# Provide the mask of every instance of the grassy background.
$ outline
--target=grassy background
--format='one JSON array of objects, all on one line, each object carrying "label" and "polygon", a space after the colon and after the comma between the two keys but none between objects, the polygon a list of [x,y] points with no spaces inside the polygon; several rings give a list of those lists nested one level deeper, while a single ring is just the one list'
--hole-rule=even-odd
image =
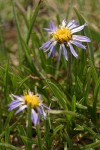
[{"label": "grassy background", "polygon": [[[13,149],[17,150],[22,149],[30,150],[31,144],[34,150],[72,150],[80,149],[87,150],[99,150],[100,144],[100,76],[100,29],[99,19],[100,21],[99,9],[100,1],[98,0],[60,0],[48,0],[40,1],[32,0],[23,0],[17,1],[7,0],[6,1],[1,0],[0,3],[0,70],[0,133],[0,150],[8,150]],[[87,26],[82,34],[83,34],[91,38],[92,42],[87,45],[87,50],[85,51],[76,47],[76,50],[79,56],[77,60],[72,56],[70,80],[68,77],[68,64],[62,56],[60,63],[55,56],[48,59],[45,53],[39,49],[43,42],[47,41],[49,38],[46,32],[44,32],[43,28],[48,26],[50,20],[54,20],[55,24],[59,24],[66,17],[67,22],[73,18],[83,24],[84,22],[88,22],[88,28]],[[13,93],[19,95],[23,93],[23,91],[28,89],[40,93],[43,98],[43,102],[52,109],[48,114],[46,121],[42,120],[40,125],[36,129],[32,125],[32,135],[27,134],[30,128],[26,129],[26,119],[27,115],[26,112],[21,113],[14,117],[14,112],[8,112],[7,104],[11,101],[9,94]]]}]

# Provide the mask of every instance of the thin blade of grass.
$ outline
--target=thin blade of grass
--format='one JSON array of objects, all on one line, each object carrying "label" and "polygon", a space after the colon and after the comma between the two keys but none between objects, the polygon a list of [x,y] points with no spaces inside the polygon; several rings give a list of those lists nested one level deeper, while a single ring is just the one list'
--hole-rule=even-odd
[{"label": "thin blade of grass", "polygon": [[67,104],[70,105],[69,101],[68,100],[63,92],[63,91],[60,90],[58,86],[50,81],[47,80],[47,83],[49,87],[53,93],[58,99],[60,103],[66,111],[67,110],[68,110]]},{"label": "thin blade of grass", "polygon": [[23,39],[21,33],[19,25],[19,23],[18,19],[15,8],[15,4],[13,0],[13,11],[16,24],[16,27],[18,35],[19,42],[21,46],[21,47],[24,51],[27,59],[27,61],[32,71],[37,72],[35,67],[32,61],[32,57],[31,59],[29,52],[29,49],[27,45]]},{"label": "thin blade of grass", "polygon": [[21,150],[21,149],[14,146],[10,144],[6,143],[0,143],[0,147],[9,148],[11,150]]},{"label": "thin blade of grass", "polygon": [[99,148],[100,146],[100,140],[98,140],[98,141],[91,144],[89,144],[85,146],[80,148],[80,150],[88,150],[92,148]]},{"label": "thin blade of grass", "polygon": [[52,145],[52,140],[50,132],[50,124],[49,117],[47,117],[45,123],[45,136],[46,146],[48,150],[51,149]]},{"label": "thin blade of grass", "polygon": [[4,90],[5,102],[5,106],[7,103],[8,91],[8,84],[9,86],[8,79],[8,75],[9,77],[8,72],[9,66],[9,62],[8,62],[5,69],[4,80]]},{"label": "thin blade of grass", "polygon": [[69,150],[73,150],[73,144],[71,138],[70,138],[68,133],[67,132],[65,128],[64,132],[65,130],[64,134],[67,141],[68,147],[69,145]]},{"label": "thin blade of grass", "polygon": [[5,131],[5,143],[9,143],[10,130],[9,125],[8,125]]},{"label": "thin blade of grass", "polygon": [[39,3],[38,3],[32,18],[30,25],[29,32],[27,38],[27,45],[29,42],[30,38],[34,24],[36,20],[38,13],[40,9],[41,3],[42,5],[42,0],[40,0]]},{"label": "thin blade of grass", "polygon": [[97,115],[96,111],[97,103],[97,98],[99,93],[97,92],[99,92],[100,84],[100,77],[97,81],[94,91],[93,100],[93,114],[92,112],[93,122],[96,123],[97,123]]},{"label": "thin blade of grass", "polygon": [[[89,49],[90,57],[90,58],[94,64],[94,50],[92,42],[88,42],[90,43],[87,43]],[[83,24],[85,23],[85,20],[78,10],[74,7],[75,12],[78,18],[80,23]],[[91,34],[89,28],[88,27],[84,29],[85,35],[91,38],[92,41],[92,39]]]}]

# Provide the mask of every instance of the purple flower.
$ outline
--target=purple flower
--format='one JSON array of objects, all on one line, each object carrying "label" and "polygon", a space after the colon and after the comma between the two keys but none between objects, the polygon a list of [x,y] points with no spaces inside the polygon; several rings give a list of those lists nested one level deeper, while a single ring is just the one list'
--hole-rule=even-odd
[{"label": "purple flower", "polygon": [[45,49],[45,52],[49,51],[48,56],[49,58],[51,54],[54,56],[55,56],[56,50],[56,45],[59,44],[59,53],[58,57],[59,61],[62,53],[63,53],[65,57],[66,60],[68,60],[67,48],[69,47],[70,51],[71,52],[73,56],[77,58],[78,56],[78,55],[74,49],[73,46],[74,45],[80,48],[85,49],[86,49],[86,46],[81,43],[84,42],[91,42],[89,38],[85,36],[77,35],[75,35],[75,33],[80,31],[84,29],[85,26],[87,26],[86,22],[84,25],[79,26],[79,23],[75,22],[75,20],[71,20],[67,25],[66,20],[63,20],[61,25],[59,27],[55,26],[53,22],[51,20],[50,24],[50,28],[44,28],[46,31],[50,33],[51,37],[51,39],[45,43],[39,48],[41,49]]},{"label": "purple flower", "polygon": [[45,107],[48,111],[49,110],[51,109],[49,108],[43,104],[41,99],[41,95],[39,94],[34,95],[33,93],[29,91],[29,92],[24,94],[23,96],[19,96],[12,94],[11,95],[12,102],[8,105],[9,109],[8,110],[10,111],[16,108],[18,108],[18,110],[14,113],[17,114],[27,108],[30,103],[31,105],[31,119],[35,126],[40,123],[40,115],[42,115],[45,120],[46,118],[46,114],[44,110]]}]

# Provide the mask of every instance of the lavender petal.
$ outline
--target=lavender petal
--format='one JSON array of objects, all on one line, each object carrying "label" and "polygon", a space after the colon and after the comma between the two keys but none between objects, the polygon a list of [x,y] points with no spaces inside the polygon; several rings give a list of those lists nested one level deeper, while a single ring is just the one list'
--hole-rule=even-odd
[{"label": "lavender petal", "polygon": [[55,45],[52,50],[52,55],[55,56],[56,52],[56,50]]},{"label": "lavender petal", "polygon": [[59,53],[58,56],[58,60],[60,60],[62,51],[62,46],[60,45]]},{"label": "lavender petal", "polygon": [[31,114],[31,119],[35,126],[37,125],[35,124],[39,124],[39,116],[35,111],[33,108]]},{"label": "lavender petal", "polygon": [[22,106],[16,111],[15,116],[17,114],[26,108],[27,108],[27,105],[24,105]]},{"label": "lavender petal", "polygon": [[8,110],[9,111],[13,110],[14,109],[23,104],[25,103],[21,102],[14,105],[11,105]]},{"label": "lavender petal", "polygon": [[74,49],[72,45],[68,42],[68,44],[70,48],[70,50],[74,57],[75,55],[76,59],[78,56]]},{"label": "lavender petal", "polygon": [[54,30],[52,31],[54,32],[57,28],[51,20],[50,23],[50,29]]},{"label": "lavender petal", "polygon": [[51,56],[53,48],[55,47],[53,45],[50,49],[50,52],[48,54],[48,58]]},{"label": "lavender petal", "polygon": [[75,23],[74,23],[68,28],[71,29],[75,28],[79,26],[79,23],[77,22]]},{"label": "lavender petal", "polygon": [[19,100],[19,101],[23,101],[23,96],[19,96],[12,94],[11,95],[11,96]]},{"label": "lavender petal", "polygon": [[85,46],[80,42],[73,40],[69,42],[77,46],[78,47],[83,48],[81,49],[86,49],[86,46]]},{"label": "lavender petal", "polygon": [[66,48],[64,44],[60,45],[62,46],[63,52],[66,60],[68,61],[67,49]]},{"label": "lavender petal", "polygon": [[65,27],[66,26],[66,22],[65,18],[62,22],[62,26]]},{"label": "lavender petal", "polygon": [[42,114],[44,119],[46,119],[46,113],[45,113],[43,108],[42,105],[40,109],[39,106],[37,109],[38,113]]},{"label": "lavender petal", "polygon": [[72,24],[76,21],[74,19],[70,21],[67,25],[68,29],[71,25],[74,25]]},{"label": "lavender petal", "polygon": [[38,94],[40,100],[42,100],[42,98],[41,94]]},{"label": "lavender petal", "polygon": [[48,58],[51,56],[52,50],[50,50],[50,52],[48,54]]},{"label": "lavender petal", "polygon": [[49,32],[53,32],[53,30],[48,28],[44,28],[45,31]]},{"label": "lavender petal", "polygon": [[50,49],[50,52],[48,54],[48,58],[49,58],[51,54],[54,49],[57,42],[55,41],[54,41],[49,49]]},{"label": "lavender petal", "polygon": [[41,105],[48,110],[50,110],[50,108],[43,104]]},{"label": "lavender petal", "polygon": [[52,42],[50,39],[49,41],[48,41],[42,45],[39,49],[45,49],[49,47]]},{"label": "lavender petal", "polygon": [[72,34],[80,31],[84,29],[85,26],[87,26],[86,22],[85,24],[76,28],[71,30],[71,32]]},{"label": "lavender petal", "polygon": [[50,50],[55,46],[57,42],[55,41],[53,42],[52,42],[50,46],[45,50],[43,51],[46,52]]},{"label": "lavender petal", "polygon": [[43,113],[43,118],[46,119],[46,114],[42,106],[41,105],[42,115]]},{"label": "lavender petal", "polygon": [[9,105],[8,103],[8,107],[9,107],[18,103],[19,103],[21,102],[17,100],[13,100]]},{"label": "lavender petal", "polygon": [[91,42],[91,40],[86,36],[77,35],[73,35],[72,39],[73,37],[73,40],[75,40],[83,42]]}]

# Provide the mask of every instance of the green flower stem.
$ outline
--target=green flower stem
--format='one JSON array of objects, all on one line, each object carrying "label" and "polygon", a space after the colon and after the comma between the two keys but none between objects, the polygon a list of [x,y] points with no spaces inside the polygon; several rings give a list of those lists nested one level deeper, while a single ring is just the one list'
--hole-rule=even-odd
[{"label": "green flower stem", "polygon": [[[32,138],[32,128],[31,115],[31,105],[29,103],[28,107],[27,118],[28,123],[27,128],[27,138],[31,140]],[[29,142],[27,146],[29,150],[33,149],[32,148],[32,144],[30,143]]]},{"label": "green flower stem", "polygon": [[42,150],[42,145],[41,136],[40,125],[38,123],[36,126],[37,136],[38,140],[37,144],[38,142],[38,150]]},{"label": "green flower stem", "polygon": [[[68,52],[68,61],[67,74],[67,86],[69,91],[69,87],[72,87],[70,86],[71,84],[71,67],[72,59],[71,54],[69,49]],[[67,47],[67,49],[68,49],[68,48]]]}]

